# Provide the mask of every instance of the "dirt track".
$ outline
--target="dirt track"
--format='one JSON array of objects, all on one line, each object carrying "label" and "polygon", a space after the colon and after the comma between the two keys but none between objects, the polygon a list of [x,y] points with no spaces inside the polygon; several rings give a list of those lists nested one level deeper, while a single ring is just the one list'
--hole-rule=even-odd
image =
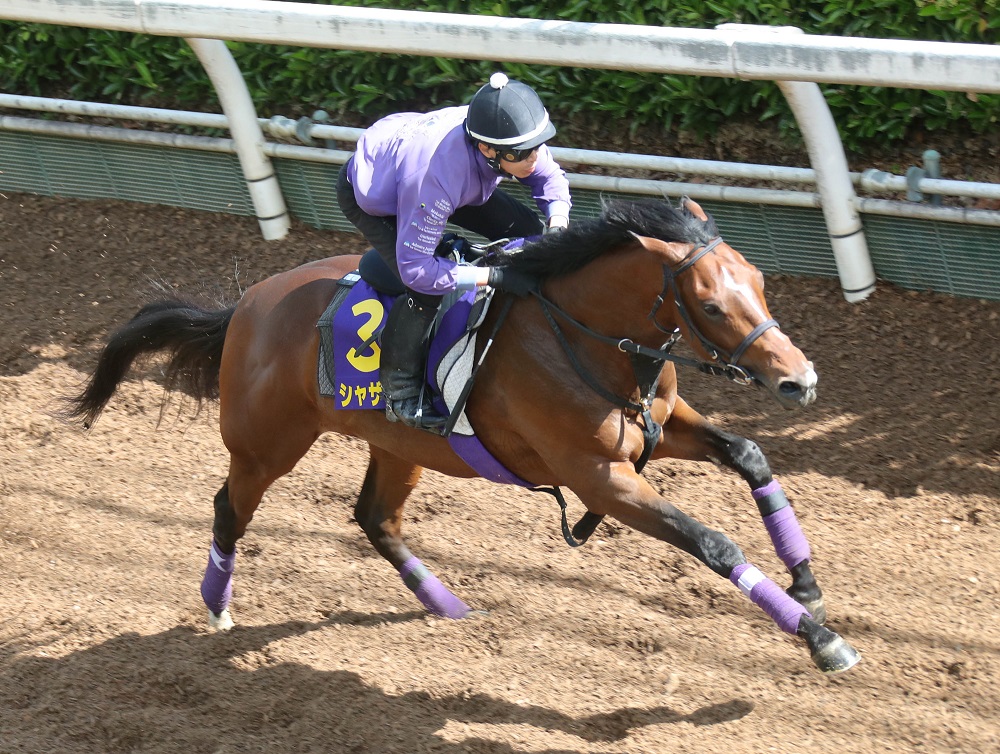
[{"label": "dirt track", "polygon": [[[0,198],[0,750],[6,752],[525,752],[989,752],[1000,745],[1000,305],[881,288],[868,303],[847,305],[834,281],[769,279],[771,312],[818,366],[820,403],[802,413],[785,413],[762,394],[690,374],[682,375],[682,394],[711,418],[760,442],[792,498],[811,543],[833,625],[863,653],[863,662],[846,676],[828,680],[814,670],[802,645],[782,634],[733,587],[678,551],[615,525],[602,527],[588,546],[572,551],[560,540],[556,505],[549,497],[428,473],[409,504],[405,530],[412,548],[458,595],[488,616],[457,622],[428,618],[389,566],[376,555],[350,517],[367,459],[362,442],[327,436],[270,491],[239,550],[232,633],[208,634],[198,588],[210,541],[211,499],[224,477],[227,459],[215,425],[216,412],[170,409],[157,429],[161,392],[155,379],[129,383],[89,435],[50,416],[57,397],[77,387],[106,331],[130,316],[151,292],[151,283],[233,297],[248,283],[310,259],[361,248],[357,238],[296,227],[289,241],[264,243],[251,219],[110,202],[84,202],[11,195]],[[735,539],[752,560],[783,584],[787,582],[741,480],[712,467],[657,461],[645,473],[669,500]]]}]

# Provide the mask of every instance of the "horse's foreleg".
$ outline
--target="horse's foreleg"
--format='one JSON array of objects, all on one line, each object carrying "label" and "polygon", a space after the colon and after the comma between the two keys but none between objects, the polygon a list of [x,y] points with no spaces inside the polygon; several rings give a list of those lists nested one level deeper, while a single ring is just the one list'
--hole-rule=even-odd
[{"label": "horse's foreleg", "polygon": [[793,578],[788,594],[807,607],[814,620],[822,625],[826,619],[826,611],[822,593],[811,571],[811,553],[809,545],[792,508],[779,482],[773,478],[766,456],[754,441],[723,431],[711,424],[678,397],[674,411],[665,425],[661,446],[655,455],[720,463],[737,472],[748,484],[776,552]]},{"label": "horse's foreleg", "polygon": [[459,619],[469,614],[470,607],[449,591],[406,546],[401,537],[403,507],[406,499],[420,478],[422,468],[379,449],[371,446],[369,467],[355,509],[355,518],[377,552],[395,567],[406,585],[429,611],[441,617]]},{"label": "horse's foreleg", "polygon": [[718,574],[730,580],[752,602],[767,614],[782,631],[803,638],[809,647],[813,661],[823,672],[838,673],[848,669],[858,662],[859,656],[841,637],[810,619],[807,609],[746,560],[739,547],[722,533],[708,528],[664,500],[626,463],[618,462],[599,469],[596,477],[575,492],[590,509],[608,513],[623,523],[656,538],[674,545],[694,556]]}]

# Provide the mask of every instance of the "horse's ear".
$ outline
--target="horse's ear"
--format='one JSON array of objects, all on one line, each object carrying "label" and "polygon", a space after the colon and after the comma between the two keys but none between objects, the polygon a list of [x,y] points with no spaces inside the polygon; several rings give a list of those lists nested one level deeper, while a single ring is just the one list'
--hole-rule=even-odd
[{"label": "horse's ear", "polygon": [[656,256],[663,258],[663,262],[669,265],[675,265],[680,263],[690,251],[690,245],[676,242],[670,243],[654,238],[640,235],[632,231],[629,231],[630,235],[647,251]]},{"label": "horse's ear", "polygon": [[688,212],[705,223],[708,219],[708,216],[700,206],[700,205],[688,196],[683,196],[680,201],[680,208]]}]

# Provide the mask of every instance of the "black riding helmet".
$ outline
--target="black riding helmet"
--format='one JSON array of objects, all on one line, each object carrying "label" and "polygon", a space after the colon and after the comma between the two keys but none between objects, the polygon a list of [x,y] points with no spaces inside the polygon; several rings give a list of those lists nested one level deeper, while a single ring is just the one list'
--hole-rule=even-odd
[{"label": "black riding helmet", "polygon": [[498,72],[492,75],[489,82],[475,94],[469,106],[465,127],[467,135],[475,142],[481,142],[498,151],[498,159],[488,160],[495,169],[499,169],[499,156],[506,155],[517,157],[536,148],[553,137],[556,131],[539,97],[531,87],[521,82],[510,80],[505,74]]}]

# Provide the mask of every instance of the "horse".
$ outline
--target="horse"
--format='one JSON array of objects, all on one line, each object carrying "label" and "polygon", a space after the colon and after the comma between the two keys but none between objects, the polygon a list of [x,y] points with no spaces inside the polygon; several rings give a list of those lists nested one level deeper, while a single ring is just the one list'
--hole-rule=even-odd
[{"label": "horse", "polygon": [[[804,640],[814,664],[826,674],[847,671],[861,658],[845,639],[825,626],[826,604],[812,571],[810,546],[779,481],[757,443],[712,425],[678,394],[677,367],[688,365],[766,390],[786,409],[801,409],[816,400],[817,376],[812,364],[772,319],[763,294],[763,274],[720,237],[716,222],[695,202],[684,197],[676,208],[664,200],[606,200],[598,218],[579,221],[563,232],[529,240],[518,250],[492,253],[483,262],[522,270],[540,282],[529,296],[493,292],[499,305],[489,309],[482,329],[492,333],[489,345],[476,344],[479,369],[464,409],[484,447],[526,488],[572,491],[588,510],[584,517],[567,537],[588,535],[604,515],[685,551],[734,585],[784,632]],[[322,433],[334,432],[366,440],[370,458],[353,516],[376,551],[392,565],[428,612],[457,620],[476,612],[445,586],[408,548],[402,536],[404,503],[426,467],[459,479],[479,476],[442,436],[388,421],[382,410],[341,411],[317,389],[318,322],[343,278],[359,268],[359,256],[336,256],[304,264],[250,286],[235,305],[212,308],[177,297],[149,303],[109,337],[82,391],[70,397],[70,416],[90,428],[139,357],[165,352],[165,396],[182,389],[199,402],[218,399],[221,436],[230,456],[228,476],[214,497],[213,537],[201,590],[212,629],[225,630],[234,624],[229,608],[236,549],[269,485],[294,467]],[[656,492],[639,472],[646,461],[672,458],[721,464],[743,477],[792,584],[785,590],[750,563],[731,538],[698,522]],[[683,337],[697,358],[679,356],[670,350]]]}]

